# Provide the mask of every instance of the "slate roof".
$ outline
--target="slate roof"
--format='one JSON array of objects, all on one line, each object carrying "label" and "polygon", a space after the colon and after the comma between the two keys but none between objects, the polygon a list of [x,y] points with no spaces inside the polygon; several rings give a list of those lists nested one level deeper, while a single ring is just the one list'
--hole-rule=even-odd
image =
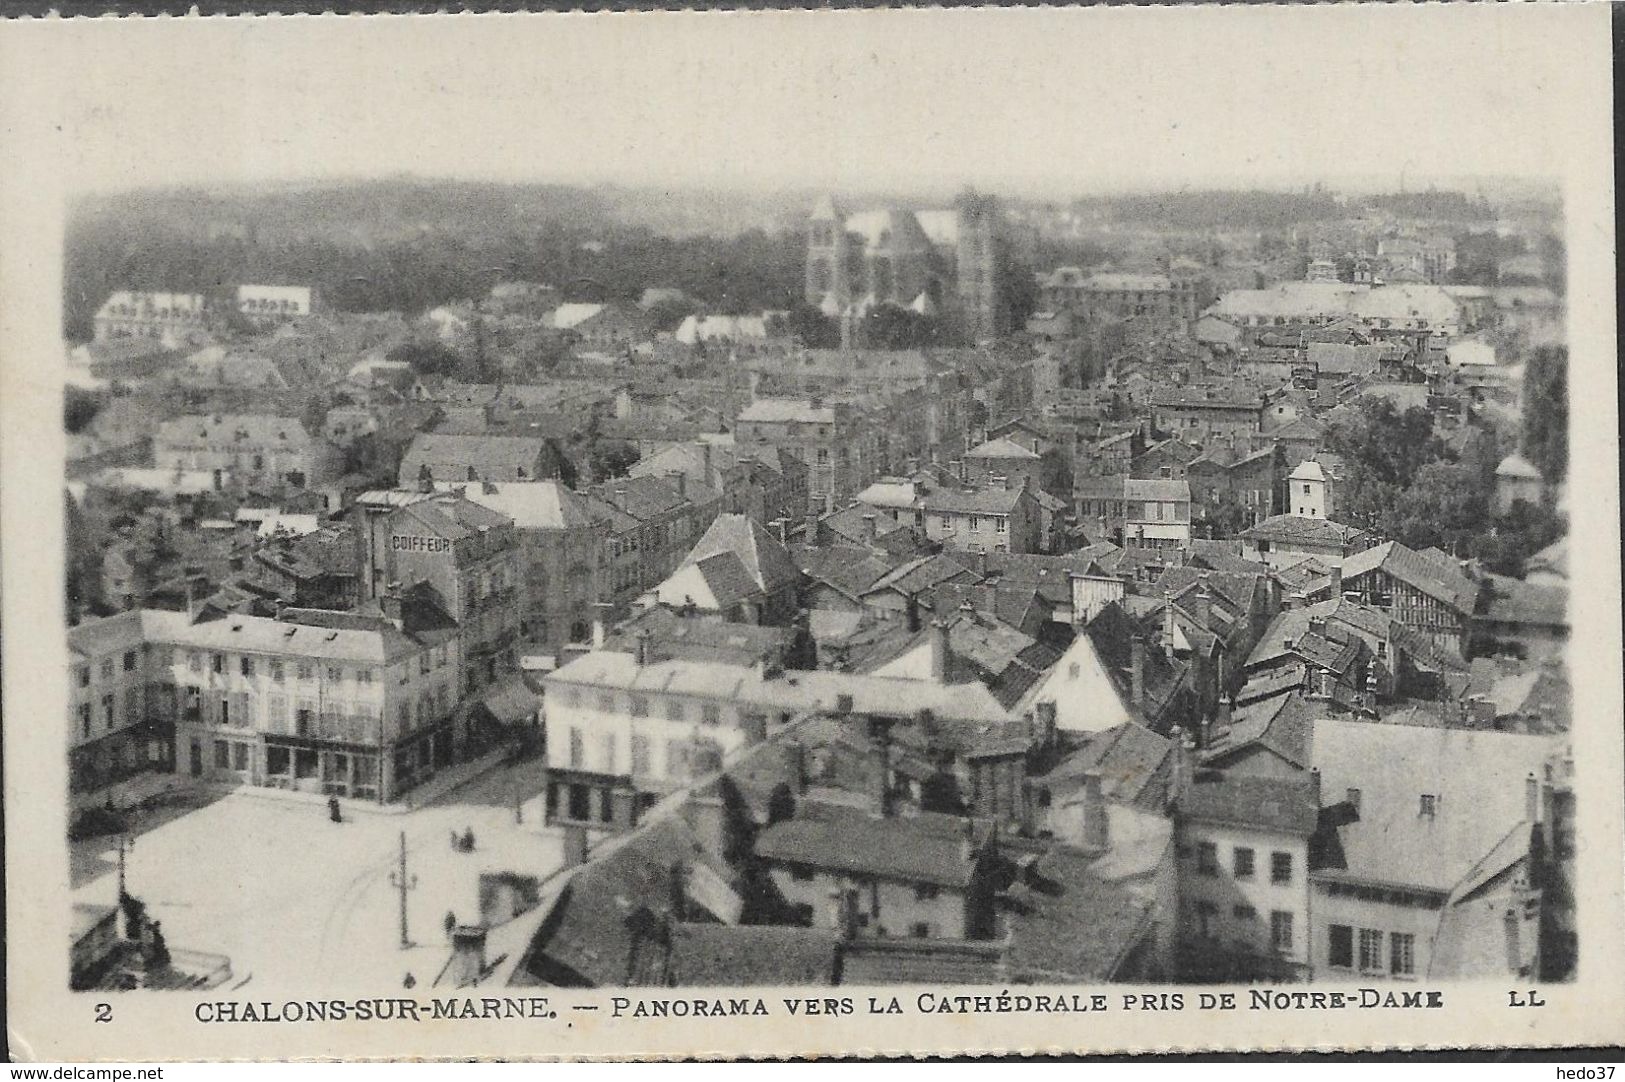
[{"label": "slate roof", "polygon": [[742,514],[719,514],[690,551],[681,566],[699,564],[710,584],[714,567],[722,568],[715,558],[724,554],[732,555],[748,583],[763,594],[771,595],[800,583],[801,573],[785,546],[754,520]]},{"label": "slate roof", "polygon": [[919,505],[927,512],[973,514],[978,513],[1007,515],[1012,513],[1026,491],[1025,484],[1012,488],[993,486],[969,489],[936,488],[919,497]]},{"label": "slate roof", "polygon": [[1184,819],[1265,829],[1308,837],[1315,831],[1320,811],[1309,782],[1228,772],[1214,776],[1200,774],[1188,785],[1178,801],[1179,813]]},{"label": "slate roof", "polygon": [[688,504],[705,505],[721,498],[714,489],[689,482],[686,486],[686,496],[670,479],[653,477],[627,477],[614,479],[593,486],[589,491],[592,496],[612,506],[640,524],[660,518]]},{"label": "slate roof", "polygon": [[1234,709],[1229,730],[1214,734],[1214,742],[1203,753],[1204,761],[1226,758],[1235,752],[1251,747],[1261,747],[1274,753],[1289,764],[1306,771],[1311,763],[1311,744],[1315,720],[1326,715],[1326,704],[1307,699],[1296,690],[1298,681],[1294,680],[1290,691],[1273,695]]},{"label": "slate roof", "polygon": [[1267,587],[1267,573],[1212,571],[1193,565],[1176,566],[1166,568],[1150,589],[1155,596],[1162,596],[1171,592],[1176,601],[1205,582],[1211,592],[1235,613],[1244,615],[1250,612],[1255,592],[1262,586]]},{"label": "slate roof", "polygon": [[1466,577],[1455,564],[1442,554],[1431,556],[1410,549],[1396,541],[1389,541],[1348,557],[1343,564],[1343,577],[1346,584],[1374,570],[1379,569],[1449,607],[1458,614],[1469,615],[1474,612],[1478,595],[1478,586]]},{"label": "slate roof", "polygon": [[685,618],[661,606],[654,606],[635,613],[606,634],[604,649],[635,653],[637,635],[647,631],[650,651],[654,658],[714,662],[727,665],[750,666],[764,659],[781,657],[795,636],[791,629],[744,624],[701,618]]},{"label": "slate roof", "polygon": [[1173,750],[1173,742],[1137,722],[1131,721],[1091,735],[1084,746],[1064,759],[1038,781],[1055,789],[1079,787],[1085,774],[1097,773],[1101,776],[1103,794],[1107,800],[1142,807],[1148,810],[1160,810],[1166,798],[1166,765]]},{"label": "slate roof", "polygon": [[918,596],[944,583],[957,582],[963,583],[974,582],[979,576],[951,557],[941,554],[934,554],[915,558],[893,569],[874,582],[864,593],[871,593],[885,589],[894,590],[906,596]]},{"label": "slate roof", "polygon": [[1123,494],[1125,499],[1131,501],[1178,501],[1187,502],[1191,499],[1189,483],[1183,480],[1149,479],[1128,478],[1124,481]]},{"label": "slate roof", "polygon": [[[1315,875],[1450,892],[1526,817],[1526,777],[1531,773],[1542,778],[1546,759],[1558,749],[1557,738],[1501,732],[1321,719],[1314,724],[1313,761],[1322,772],[1323,792],[1337,795],[1351,788],[1360,790],[1359,816],[1337,828],[1337,845],[1328,864]],[[1419,814],[1422,793],[1436,797],[1432,818]]]},{"label": "slate roof", "polygon": [[[522,469],[538,480],[557,469],[557,454],[545,437],[489,433],[479,434],[420,433],[415,436],[403,455],[398,474],[399,483],[404,487],[416,484],[422,467],[426,465],[443,473],[449,469],[475,469],[477,476],[509,479]],[[467,480],[466,476],[443,478],[447,480]]]},{"label": "slate roof", "polygon": [[258,414],[217,414],[213,415],[191,415],[174,418],[161,423],[154,438],[157,445],[187,446],[199,443],[222,445],[260,446],[271,448],[302,448],[310,444],[311,438],[297,418]]},{"label": "slate roof", "polygon": [[507,516],[521,529],[574,529],[591,526],[595,520],[585,499],[556,479],[518,482],[438,482],[436,488],[460,494],[469,500]]}]

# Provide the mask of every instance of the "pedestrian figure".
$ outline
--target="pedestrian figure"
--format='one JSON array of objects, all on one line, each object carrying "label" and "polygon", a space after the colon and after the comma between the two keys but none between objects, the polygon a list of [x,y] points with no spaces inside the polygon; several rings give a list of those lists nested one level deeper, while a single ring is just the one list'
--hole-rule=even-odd
[{"label": "pedestrian figure", "polygon": [[452,938],[457,924],[457,920],[453,911],[448,910],[443,921],[445,932],[449,942]]},{"label": "pedestrian figure", "polygon": [[475,849],[475,837],[471,827],[465,829],[462,841],[464,851],[471,852]]},{"label": "pedestrian figure", "polygon": [[402,986],[408,989],[414,988],[417,982],[412,973],[409,970],[405,975]]},{"label": "pedestrian figure", "polygon": [[341,807],[336,797],[329,797],[328,802],[328,811],[330,820],[335,823],[339,823],[343,822]]}]

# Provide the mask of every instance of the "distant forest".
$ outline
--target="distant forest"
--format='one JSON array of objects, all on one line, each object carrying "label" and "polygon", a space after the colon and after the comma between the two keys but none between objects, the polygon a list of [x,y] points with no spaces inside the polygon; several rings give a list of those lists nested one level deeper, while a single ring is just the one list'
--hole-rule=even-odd
[{"label": "distant forest", "polygon": [[227,294],[239,282],[316,285],[330,306],[342,310],[419,312],[440,304],[482,296],[499,280],[531,280],[553,284],[569,299],[589,301],[636,300],[646,286],[676,287],[716,310],[731,313],[792,306],[800,302],[805,244],[799,234],[748,229],[726,235],[671,238],[620,220],[609,200],[592,191],[554,186],[383,181],[351,186],[219,194],[187,191],[123,195],[85,203],[70,220],[66,241],[65,332],[72,340],[89,337],[95,311],[110,292],[122,288]]},{"label": "distant forest", "polygon": [[1189,191],[1080,200],[1073,206],[1083,212],[1100,211],[1108,220],[1158,225],[1185,230],[1258,229],[1285,229],[1300,223],[1336,220],[1356,216],[1367,207],[1386,211],[1401,217],[1429,219],[1452,223],[1482,222],[1495,217],[1490,203],[1455,191],[1431,191],[1343,197],[1318,186],[1298,192],[1246,191]]}]

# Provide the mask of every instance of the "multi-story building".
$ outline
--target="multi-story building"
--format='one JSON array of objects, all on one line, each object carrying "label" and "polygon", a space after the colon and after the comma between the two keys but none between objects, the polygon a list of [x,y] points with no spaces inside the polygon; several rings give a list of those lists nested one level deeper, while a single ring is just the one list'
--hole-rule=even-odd
[{"label": "multi-story building", "polygon": [[1206,279],[1182,275],[1105,273],[1087,274],[1077,267],[1060,267],[1043,279],[1040,289],[1041,305],[1050,312],[1072,312],[1096,317],[1107,316],[1120,319],[1138,316],[1149,316],[1191,321],[1213,300],[1213,284]]},{"label": "multi-story building", "polygon": [[1150,548],[1178,548],[1188,544],[1191,538],[1191,491],[1189,483],[1183,480],[1125,478],[1123,482],[1124,517],[1123,542],[1125,547]]},{"label": "multi-story building", "polygon": [[169,347],[191,344],[206,337],[208,328],[208,302],[204,294],[120,290],[111,294],[93,317],[94,336],[97,341],[124,338],[142,338],[156,340]]},{"label": "multi-story building", "polygon": [[1158,429],[1181,437],[1190,443],[1203,444],[1216,437],[1231,438],[1249,436],[1260,431],[1264,402],[1254,390],[1208,385],[1193,385],[1162,390],[1155,394],[1152,402],[1153,422]]},{"label": "multi-story building", "polygon": [[512,518],[453,492],[386,490],[360,494],[351,508],[361,554],[359,577],[362,602],[384,603],[407,596],[420,586],[431,586],[447,616],[456,623],[461,643],[458,694],[467,694],[489,684],[516,667],[516,650],[520,621],[520,545]]},{"label": "multi-story building", "polygon": [[1342,561],[1343,589],[1359,592],[1362,602],[1383,611],[1403,625],[1437,645],[1467,657],[1481,586],[1463,573],[1460,566],[1446,554],[1434,548],[1418,552],[1392,540],[1354,554]]},{"label": "multi-story building", "polygon": [[[83,660],[74,675],[73,715],[69,720],[80,785],[91,783],[98,768],[129,774],[137,761],[199,780],[236,782],[378,801],[392,800],[454,759],[462,735],[453,729],[460,652],[454,630],[407,635],[393,619],[312,610],[287,610],[281,619],[233,614],[197,622],[189,612],[138,610],[74,629],[69,640]],[[118,712],[118,723],[110,727],[105,716],[110,696]],[[87,704],[92,739],[84,739]]]},{"label": "multi-story building", "polygon": [[316,290],[309,286],[243,284],[237,287],[236,306],[239,315],[251,325],[263,330],[288,321],[314,314],[320,310],[320,299]]},{"label": "multi-story building", "polygon": [[805,503],[792,507],[790,482],[783,474],[762,460],[759,456],[735,445],[701,439],[670,444],[639,460],[629,471],[633,477],[667,477],[679,473],[684,474],[688,483],[713,489],[721,494],[723,513],[743,514],[764,525],[792,516],[799,518],[805,514]]},{"label": "multi-story building", "polygon": [[828,402],[816,397],[809,400],[782,398],[758,398],[738,414],[734,440],[741,447],[768,445],[795,455],[808,465],[808,506],[802,513],[829,509],[835,504],[842,503],[868,484],[880,469],[875,439],[858,410],[845,402]]},{"label": "multi-story building", "polygon": [[1023,480],[1035,492],[1042,487],[1042,458],[1039,454],[1007,437],[1000,437],[989,440],[966,452],[963,459],[964,480],[973,485],[1002,484],[1006,479],[1013,485]]},{"label": "multi-story building", "polygon": [[660,797],[722,767],[723,760],[810,712],[853,714],[909,723],[925,710],[941,725],[993,731],[1010,724],[1027,732],[982,684],[953,684],[829,671],[782,671],[771,665],[752,666],[659,657],[644,639],[632,653],[599,649],[582,655],[545,677],[549,820],[616,832],[634,826],[641,811]]},{"label": "multi-story building", "polygon": [[1290,567],[1312,557],[1327,567],[1347,567],[1346,560],[1369,545],[1370,539],[1364,530],[1325,519],[1289,514],[1278,514],[1265,519],[1241,532],[1242,556],[1246,559],[1264,563],[1275,569]]},{"label": "multi-story building", "polygon": [[1311,967],[1309,883],[1310,842],[1319,821],[1320,804],[1313,780],[1212,773],[1201,773],[1176,785],[1176,819],[1181,859],[1179,873],[1182,918],[1181,969],[1188,980],[1307,980]]},{"label": "multi-story building", "polygon": [[336,449],[322,440],[313,438],[297,418],[260,414],[185,415],[161,423],[153,440],[154,466],[163,471],[205,471],[213,476],[216,487],[228,481],[247,485],[284,484],[302,488],[320,485],[337,475],[341,459]]},{"label": "multi-story building", "polygon": [[1325,847],[1326,858],[1311,872],[1312,966],[1317,981],[1539,978],[1542,916],[1559,901],[1547,891],[1554,834],[1554,786],[1546,769],[1561,750],[1551,737],[1444,727],[1374,724],[1360,720],[1322,719],[1313,723],[1312,759],[1321,781],[1323,806],[1334,810],[1335,842]]},{"label": "multi-story building", "polygon": [[965,552],[1037,553],[1042,550],[1042,513],[1033,491],[1021,478],[977,488],[939,487],[927,489],[917,500],[917,525],[922,528],[928,540]]},{"label": "multi-story building", "polygon": [[593,515],[607,522],[606,548],[599,558],[600,582],[598,600],[611,604],[615,611],[623,613],[631,603],[671,575],[719,513],[723,497],[709,486],[689,484],[685,474],[677,473],[667,477],[621,477],[594,486],[585,493]]},{"label": "multi-story building", "polygon": [[1192,462],[1185,471],[1196,507],[1215,508],[1224,501],[1232,501],[1242,507],[1245,513],[1242,524],[1247,527],[1275,514],[1280,482],[1281,451],[1273,445],[1251,452],[1222,445],[1213,447]]},{"label": "multi-story building", "polygon": [[68,644],[72,660],[68,733],[70,793],[75,805],[98,802],[107,788],[147,771],[170,772],[174,767],[174,718],[161,719],[148,706],[151,661],[143,611],[133,610],[77,625],[69,631]]},{"label": "multi-story building", "polygon": [[443,483],[436,487],[451,491],[512,520],[518,536],[520,599],[519,634],[528,646],[557,657],[568,645],[589,643],[594,611],[605,585],[600,565],[606,553],[610,524],[603,515],[595,515],[589,499],[572,491],[558,481]]}]

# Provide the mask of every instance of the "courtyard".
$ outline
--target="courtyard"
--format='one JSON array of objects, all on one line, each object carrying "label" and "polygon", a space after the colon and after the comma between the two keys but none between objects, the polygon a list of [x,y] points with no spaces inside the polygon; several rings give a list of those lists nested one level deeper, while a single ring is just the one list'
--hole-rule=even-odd
[{"label": "courtyard", "polygon": [[[234,970],[229,986],[321,993],[402,986],[409,972],[420,988],[432,982],[447,958],[446,915],[469,922],[477,918],[479,874],[500,871],[543,879],[562,864],[562,834],[543,825],[542,763],[533,759],[499,767],[417,809],[393,812],[347,803],[344,821],[334,824],[322,804],[291,800],[272,791],[246,788],[223,794],[200,792],[191,800],[144,818],[126,857],[126,890],[146,903],[172,948],[226,955]],[[74,901],[110,905],[117,897],[117,838],[100,837],[73,843]],[[407,855],[407,919],[410,947],[400,943],[400,893],[395,885],[403,832]],[[450,839],[469,830],[475,838],[472,852],[457,851]],[[524,822],[514,821],[516,800]]]}]

